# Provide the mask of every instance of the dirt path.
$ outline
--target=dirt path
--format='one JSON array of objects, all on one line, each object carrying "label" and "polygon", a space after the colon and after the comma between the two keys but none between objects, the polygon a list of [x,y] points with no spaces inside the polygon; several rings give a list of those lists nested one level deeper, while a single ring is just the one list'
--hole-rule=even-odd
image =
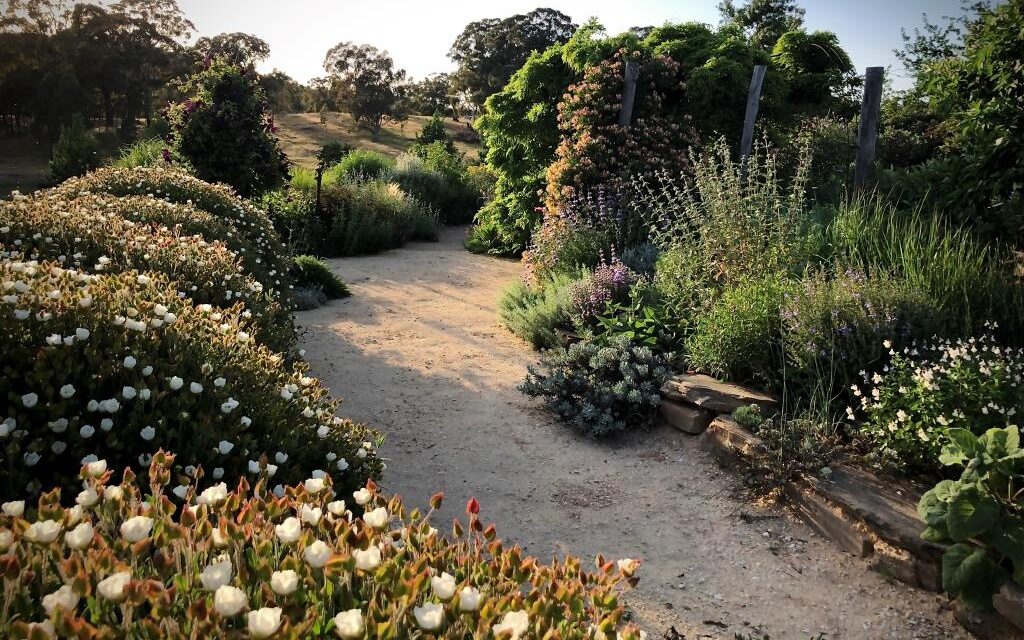
[{"label": "dirt path", "polygon": [[645,626],[658,635],[673,625],[688,638],[733,638],[735,634],[769,633],[774,640],[803,639],[822,632],[829,638],[965,638],[937,596],[889,582],[858,559],[842,553],[784,514],[752,507],[734,492],[735,480],[709,460],[693,438],[667,428],[610,443],[587,441],[554,421],[514,388],[537,355],[501,327],[494,307],[501,290],[521,273],[517,263],[472,255],[461,249],[462,229],[448,229],[438,244],[418,244],[378,256],[332,261],[332,268],[350,284],[354,297],[298,315],[311,368],[344,398],[342,414],[374,425],[388,435],[383,454],[391,460],[384,484],[421,507],[435,490],[446,491],[444,523],[457,514],[471,495],[481,500],[483,517],[497,523],[500,536],[517,541],[542,558],[570,552],[589,558],[603,552],[609,557],[642,557],[641,583],[627,600]]}]

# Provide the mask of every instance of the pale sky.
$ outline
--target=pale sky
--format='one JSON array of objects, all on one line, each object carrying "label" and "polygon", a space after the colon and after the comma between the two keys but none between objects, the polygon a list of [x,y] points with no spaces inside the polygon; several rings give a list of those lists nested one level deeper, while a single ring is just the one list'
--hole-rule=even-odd
[{"label": "pale sky", "polygon": [[[397,65],[417,79],[433,72],[452,70],[453,66],[446,56],[449,47],[468,22],[489,17],[506,17],[542,6],[561,10],[579,24],[596,16],[610,33],[618,33],[632,26],[660,25],[665,22],[697,21],[718,24],[717,0],[502,0],[470,2],[451,0],[416,1],[406,0],[179,0],[179,5],[197,27],[200,36],[240,30],[260,37],[269,43],[272,53],[260,70],[281,69],[302,83],[323,73],[322,62],[327,49],[342,41],[370,44],[390,52]],[[867,66],[891,66],[896,87],[905,86],[900,65],[891,50],[901,45],[900,27],[919,27],[923,11],[933,18],[958,13],[960,0],[804,0],[807,28],[834,30],[860,71]]]}]

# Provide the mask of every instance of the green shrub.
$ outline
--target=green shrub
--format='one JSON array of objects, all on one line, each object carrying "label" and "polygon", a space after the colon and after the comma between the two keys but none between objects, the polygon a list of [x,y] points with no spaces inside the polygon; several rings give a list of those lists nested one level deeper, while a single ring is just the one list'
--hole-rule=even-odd
[{"label": "green shrub", "polygon": [[[195,303],[229,307],[241,301],[251,317],[256,339],[275,350],[288,352],[294,343],[294,327],[290,316],[276,300],[263,292],[263,285],[246,274],[239,257],[219,240],[208,241],[201,235],[187,233],[207,222],[207,216],[188,207],[141,196],[116,197],[101,194],[80,196],[70,201],[54,196],[0,203],[0,256],[21,260],[58,261],[64,266],[88,273],[116,273],[136,269],[162,273],[172,281],[180,292]],[[181,219],[186,225],[176,224]]]},{"label": "green shrub", "polygon": [[108,166],[124,169],[131,169],[139,167],[158,167],[166,165],[167,161],[164,154],[167,148],[163,140],[156,138],[149,138],[140,140],[121,149],[117,158],[111,161]]},{"label": "green shrub", "polygon": [[408,240],[420,240],[431,241],[437,239],[437,221],[435,215],[403,191],[397,184],[378,181],[358,181],[351,183],[335,185],[323,192],[323,206],[331,222],[329,231],[324,241],[323,253],[332,256],[347,256],[374,253],[398,247]]},{"label": "green shrub", "polygon": [[436,144],[440,144],[442,149],[449,154],[456,155],[456,149],[454,141],[447,131],[443,120],[439,115],[434,114],[417,135],[414,142],[410,147],[409,152],[414,155],[421,157],[426,157],[425,149],[430,146]]},{"label": "green shrub", "polygon": [[177,451],[180,474],[199,464],[233,483],[262,457],[279,466],[274,482],[294,483],[316,468],[340,470],[337,460],[345,459],[350,468],[337,476],[339,486],[351,491],[380,472],[380,459],[362,443],[379,439],[370,429],[334,417],[337,406],[317,379],[307,377],[305,365],[284,366],[282,357],[255,342],[241,305],[224,310],[183,301],[163,274],[136,271],[94,276],[60,268],[57,264],[7,260],[0,263],[0,403],[5,433],[0,463],[6,470],[0,485],[3,496],[20,496],[40,489],[39,468],[45,468],[49,481],[74,492],[83,458],[104,457],[113,469],[144,460],[161,448]]},{"label": "green shrub", "polygon": [[782,358],[780,309],[792,284],[788,280],[766,274],[764,278],[738,283],[726,289],[710,309],[696,317],[692,332],[685,341],[685,351],[690,366],[705,373],[738,381],[755,381],[772,385],[780,380]]},{"label": "green shrub", "polygon": [[586,339],[573,345],[544,352],[541,357],[541,370],[529,366],[527,378],[518,388],[529,397],[541,397],[548,408],[560,419],[585,434],[596,437],[634,428],[642,428],[652,425],[660,399],[659,388],[672,374],[663,357],[656,355],[649,347],[633,345],[625,336],[615,336],[604,344]]},{"label": "green shrub", "polygon": [[1020,384],[1024,363],[1021,350],[1002,347],[989,335],[976,339],[919,343],[899,351],[891,350],[891,361],[886,369],[876,368],[876,373],[864,376],[863,384],[853,389],[860,402],[857,412],[850,410],[850,417],[864,420],[856,426],[856,435],[869,446],[869,460],[907,474],[920,473],[932,474],[940,472],[940,453],[950,442],[950,430],[962,428],[979,435],[991,428],[1016,424],[1015,414],[1024,406],[1024,389]]},{"label": "green shrub", "polygon": [[342,142],[336,141],[331,141],[321,146],[317,153],[317,158],[319,166],[326,168],[332,167],[338,164],[353,150],[352,146]]},{"label": "green shrub", "polygon": [[[265,293],[286,296],[288,292],[286,253],[267,214],[249,202],[238,197],[229,187],[208,183],[177,170],[166,168],[140,168],[133,169],[103,168],[81,177],[67,181],[49,193],[69,199],[86,192],[126,196],[134,195],[155,197],[173,203],[190,205],[213,216],[219,223],[206,231],[204,222],[183,230],[188,233],[199,233],[209,241],[220,240],[239,255],[248,273],[265,286]],[[172,222],[161,222],[171,227]]]},{"label": "green shrub", "polygon": [[53,146],[49,163],[50,176],[53,181],[59,182],[72,177],[81,175],[94,168],[100,164],[99,151],[99,145],[96,139],[89,131],[81,115],[76,115],[69,126],[62,126],[59,138]]},{"label": "green shrub", "polygon": [[499,314],[504,325],[515,335],[528,342],[536,349],[549,349],[562,345],[556,330],[570,326],[569,305],[569,287],[578,280],[579,275],[556,273],[540,283],[529,285],[523,282],[518,282],[511,285],[504,291],[498,303]]},{"label": "green shrub", "polygon": [[[196,477],[174,487],[174,457],[160,452],[146,474],[82,473],[87,495],[102,495],[104,500],[71,509],[61,508],[58,494],[50,493],[18,515],[2,515],[6,566],[15,568],[0,616],[0,633],[9,638],[39,637],[292,638],[435,637],[441,640],[472,637],[588,637],[596,631],[621,640],[641,640],[641,631],[628,618],[620,591],[636,581],[639,561],[598,558],[595,567],[572,556],[546,564],[524,554],[519,546],[497,541],[495,527],[481,524],[478,501],[468,503],[469,522],[456,520],[447,534],[434,528],[442,494],[433,496],[428,509],[407,509],[399,498],[382,496],[373,485],[354,494],[340,483],[314,477],[283,489],[279,498],[269,495],[263,482],[228,486]],[[180,508],[169,498],[174,491],[199,505]],[[57,542],[44,541],[47,529],[68,529]],[[135,484],[148,484],[149,491],[140,491]]]},{"label": "green shrub", "polygon": [[332,272],[326,262],[314,256],[308,255],[299,255],[294,258],[291,272],[293,281],[297,287],[318,288],[330,299],[335,299],[347,297],[351,295],[350,291],[342,280]]},{"label": "green shrub", "polygon": [[244,197],[255,196],[281,186],[288,177],[288,160],[273,134],[275,129],[257,76],[222,60],[216,60],[179,84],[178,90],[185,100],[170,106],[167,111],[172,130],[173,147],[176,153],[188,161],[197,177],[203,180],[228,184]]},{"label": "green shrub", "polygon": [[336,166],[341,173],[346,176],[364,179],[370,179],[382,177],[394,167],[394,160],[377,152],[360,149],[356,149],[347,154]]},{"label": "green shrub", "polygon": [[977,430],[955,429],[948,432],[949,442],[943,449],[940,460],[944,465],[961,468],[959,480],[943,480],[922,496],[917,511],[927,525],[922,537],[931,542],[950,545],[943,556],[942,567],[943,588],[950,596],[960,599],[970,610],[983,611],[992,609],[992,597],[1004,583],[1012,582],[1024,587],[1024,464],[1024,452],[1020,445],[1020,433],[1017,426],[993,428],[978,436]]}]

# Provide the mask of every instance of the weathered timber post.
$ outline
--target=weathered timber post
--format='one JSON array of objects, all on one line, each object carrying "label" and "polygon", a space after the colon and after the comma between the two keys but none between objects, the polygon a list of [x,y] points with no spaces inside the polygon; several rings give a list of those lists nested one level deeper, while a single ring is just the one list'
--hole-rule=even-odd
[{"label": "weathered timber post", "polygon": [[875,155],[884,72],[884,67],[867,67],[866,72],[864,93],[858,131],[858,142],[855,169],[855,178],[854,183],[856,188],[863,188],[867,183],[871,173]]},{"label": "weathered timber post", "polygon": [[740,151],[741,162],[745,162],[751,153],[754,133],[754,128],[759,107],[759,102],[764,78],[766,71],[766,65],[755,65],[749,88],[744,123],[741,140]]},{"label": "weathered timber post", "polygon": [[626,60],[624,68],[624,86],[623,91],[622,106],[620,111],[618,124],[623,127],[630,127],[635,98],[636,86],[639,74],[639,62],[632,60]]}]

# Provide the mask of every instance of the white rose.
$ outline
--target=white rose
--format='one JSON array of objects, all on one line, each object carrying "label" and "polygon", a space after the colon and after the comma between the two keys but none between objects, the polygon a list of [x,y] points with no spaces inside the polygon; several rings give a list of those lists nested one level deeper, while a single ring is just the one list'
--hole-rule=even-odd
[{"label": "white rose", "polygon": [[203,569],[200,575],[200,579],[204,589],[211,591],[215,591],[221,587],[230,583],[232,575],[232,564],[230,559],[227,555],[223,555]]},{"label": "white rose", "polygon": [[267,638],[275,634],[281,625],[282,619],[282,609],[278,607],[265,607],[254,611],[248,612],[246,615],[248,630],[251,638],[262,639]]},{"label": "white rose", "polygon": [[479,590],[469,586],[467,586],[460,591],[459,598],[459,609],[462,611],[475,611],[479,606],[481,595]]},{"label": "white rose", "polygon": [[101,581],[97,585],[97,590],[100,596],[108,600],[115,602],[119,602],[125,598],[125,590],[127,585],[131,579],[131,574],[127,571],[123,571],[111,575]]},{"label": "white rose", "polygon": [[372,495],[368,489],[364,488],[354,491],[353,496],[357,504],[361,506],[366,504],[372,499]]},{"label": "white rose", "polygon": [[439,576],[431,576],[431,587],[434,594],[442,600],[449,600],[455,594],[456,582],[454,576],[444,572]]},{"label": "white rose", "polygon": [[47,544],[56,540],[63,526],[60,521],[52,520],[46,520],[33,523],[24,533],[24,537],[30,541],[41,544]]},{"label": "white rose", "polygon": [[306,560],[313,568],[320,569],[325,565],[332,555],[332,551],[330,547],[322,541],[317,540],[306,548],[304,552],[304,556]]},{"label": "white rose", "polygon": [[289,595],[298,589],[299,579],[298,574],[293,570],[274,571],[271,577],[271,587],[273,591],[279,595]]},{"label": "white rose", "polygon": [[361,610],[357,609],[352,609],[337,614],[333,619],[336,634],[344,640],[358,640],[363,638],[365,630],[364,620]]},{"label": "white rose", "polygon": [[365,550],[355,549],[351,552],[355,560],[355,564],[356,568],[366,571],[371,571],[377,568],[381,562],[381,552],[379,548],[374,545]]},{"label": "white rose", "polygon": [[21,517],[24,513],[25,503],[24,499],[19,501],[14,501],[4,502],[2,505],[2,511],[4,515],[15,517]]},{"label": "white rose", "polygon": [[522,635],[526,633],[529,627],[529,618],[526,611],[512,611],[506,613],[498,624],[495,625],[491,628],[495,636],[499,636],[504,633],[511,633],[510,640],[518,640]]},{"label": "white rose", "polygon": [[444,619],[444,609],[442,604],[436,603],[426,603],[422,606],[414,607],[413,612],[415,618],[418,626],[422,629],[428,631],[434,631],[439,629]]},{"label": "white rose", "polygon": [[152,529],[154,523],[153,519],[145,516],[135,516],[123,522],[120,528],[121,535],[127,540],[132,543],[140,541],[148,537]]},{"label": "white rose", "polygon": [[86,474],[90,477],[97,478],[103,475],[107,469],[107,463],[105,459],[90,462],[86,464]]},{"label": "white rose", "polygon": [[366,524],[375,529],[382,529],[386,527],[390,521],[390,517],[385,507],[379,507],[369,512],[365,513],[363,519]]},{"label": "white rose", "polygon": [[43,597],[42,602],[43,607],[48,616],[53,616],[56,611],[61,610],[72,612],[77,607],[80,597],[73,589],[70,585],[64,585],[56,591]]},{"label": "white rose", "polygon": [[71,549],[78,550],[84,549],[90,545],[94,536],[94,530],[92,526],[89,522],[82,522],[73,529],[65,534],[65,542]]},{"label": "white rose", "polygon": [[290,544],[294,543],[299,539],[301,532],[301,523],[296,517],[289,517],[281,524],[275,526],[275,531],[278,538],[283,544]]},{"label": "white rose", "polygon": [[221,616],[230,617],[236,615],[247,606],[247,598],[244,592],[237,588],[229,585],[222,585],[214,592],[214,608]]},{"label": "white rose", "polygon": [[205,504],[214,506],[226,500],[228,493],[226,483],[221,482],[206,489],[201,493],[197,501],[200,504]]},{"label": "white rose", "polygon": [[325,485],[323,478],[311,478],[306,480],[304,484],[305,488],[308,492],[312,494],[316,494],[323,490]]}]

